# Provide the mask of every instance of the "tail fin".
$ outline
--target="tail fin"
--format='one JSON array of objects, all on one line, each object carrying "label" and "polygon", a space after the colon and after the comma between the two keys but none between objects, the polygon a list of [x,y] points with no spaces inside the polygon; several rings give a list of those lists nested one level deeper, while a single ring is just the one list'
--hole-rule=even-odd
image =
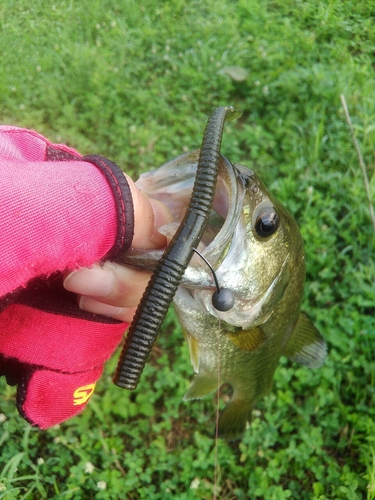
[{"label": "tail fin", "polygon": [[233,440],[241,438],[242,435],[246,428],[246,424],[251,420],[253,405],[250,401],[238,399],[231,400],[224,409],[219,419],[219,436],[229,440]]}]

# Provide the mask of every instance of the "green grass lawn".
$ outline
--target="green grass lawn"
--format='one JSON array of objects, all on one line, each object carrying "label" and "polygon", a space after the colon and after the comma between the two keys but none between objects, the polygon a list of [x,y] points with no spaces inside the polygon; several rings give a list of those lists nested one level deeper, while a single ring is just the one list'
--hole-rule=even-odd
[{"label": "green grass lawn", "polygon": [[[294,215],[301,228],[306,247],[307,279],[303,307],[322,332],[329,346],[329,355],[323,368],[311,371],[282,358],[271,393],[257,405],[252,424],[239,443],[218,442],[216,494],[219,499],[375,499],[375,293],[374,236],[362,174],[339,96],[345,94],[374,194],[375,94],[375,3],[371,0],[230,0],[165,0],[111,0],[49,1],[1,0],[0,9],[0,122],[34,128],[56,142],[65,142],[85,153],[100,153],[113,159],[134,176],[200,145],[206,119],[215,106],[231,104],[243,110],[241,120],[226,124],[222,151],[231,161],[251,166]],[[215,472],[215,399],[192,402],[181,402],[193,374],[186,345],[171,310],[138,389],[132,394],[117,388],[110,382],[118,357],[111,359],[86,412],[55,429],[43,433],[27,425],[15,411],[14,390],[0,380],[0,499],[210,499],[214,496]]]}]

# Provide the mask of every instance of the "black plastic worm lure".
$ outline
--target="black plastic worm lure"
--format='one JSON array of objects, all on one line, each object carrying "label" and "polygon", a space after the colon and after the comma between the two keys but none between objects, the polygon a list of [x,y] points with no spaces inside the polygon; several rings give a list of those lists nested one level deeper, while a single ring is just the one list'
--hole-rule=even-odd
[{"label": "black plastic worm lure", "polygon": [[131,390],[135,389],[159,330],[191,258],[203,235],[211,209],[217,180],[219,159],[224,123],[227,118],[237,118],[239,114],[234,107],[217,107],[210,117],[207,123],[201,147],[195,180],[191,198],[184,218],[170,243],[159,262],[148,284],[129,329],[114,378],[114,382],[117,386]]}]

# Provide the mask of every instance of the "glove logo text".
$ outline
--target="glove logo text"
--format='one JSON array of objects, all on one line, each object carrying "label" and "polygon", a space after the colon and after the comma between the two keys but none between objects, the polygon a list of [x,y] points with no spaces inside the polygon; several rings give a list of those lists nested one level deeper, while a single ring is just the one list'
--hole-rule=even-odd
[{"label": "glove logo text", "polygon": [[75,391],[73,395],[73,404],[74,406],[81,405],[85,403],[86,403],[93,393],[95,388],[96,383],[92,383],[78,388]]}]

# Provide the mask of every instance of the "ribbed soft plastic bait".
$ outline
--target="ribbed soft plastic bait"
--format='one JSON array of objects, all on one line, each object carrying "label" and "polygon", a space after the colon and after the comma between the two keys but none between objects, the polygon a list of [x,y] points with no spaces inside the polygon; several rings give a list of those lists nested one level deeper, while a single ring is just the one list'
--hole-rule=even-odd
[{"label": "ribbed soft plastic bait", "polygon": [[129,329],[114,378],[114,382],[117,386],[131,390],[135,389],[159,330],[185,271],[192,257],[194,250],[200,242],[210,214],[217,180],[219,159],[224,123],[226,119],[235,119],[241,114],[232,107],[217,107],[208,120],[205,131],[200,152],[196,176],[191,198],[184,218],[170,243],[159,262],[147,286]]}]

